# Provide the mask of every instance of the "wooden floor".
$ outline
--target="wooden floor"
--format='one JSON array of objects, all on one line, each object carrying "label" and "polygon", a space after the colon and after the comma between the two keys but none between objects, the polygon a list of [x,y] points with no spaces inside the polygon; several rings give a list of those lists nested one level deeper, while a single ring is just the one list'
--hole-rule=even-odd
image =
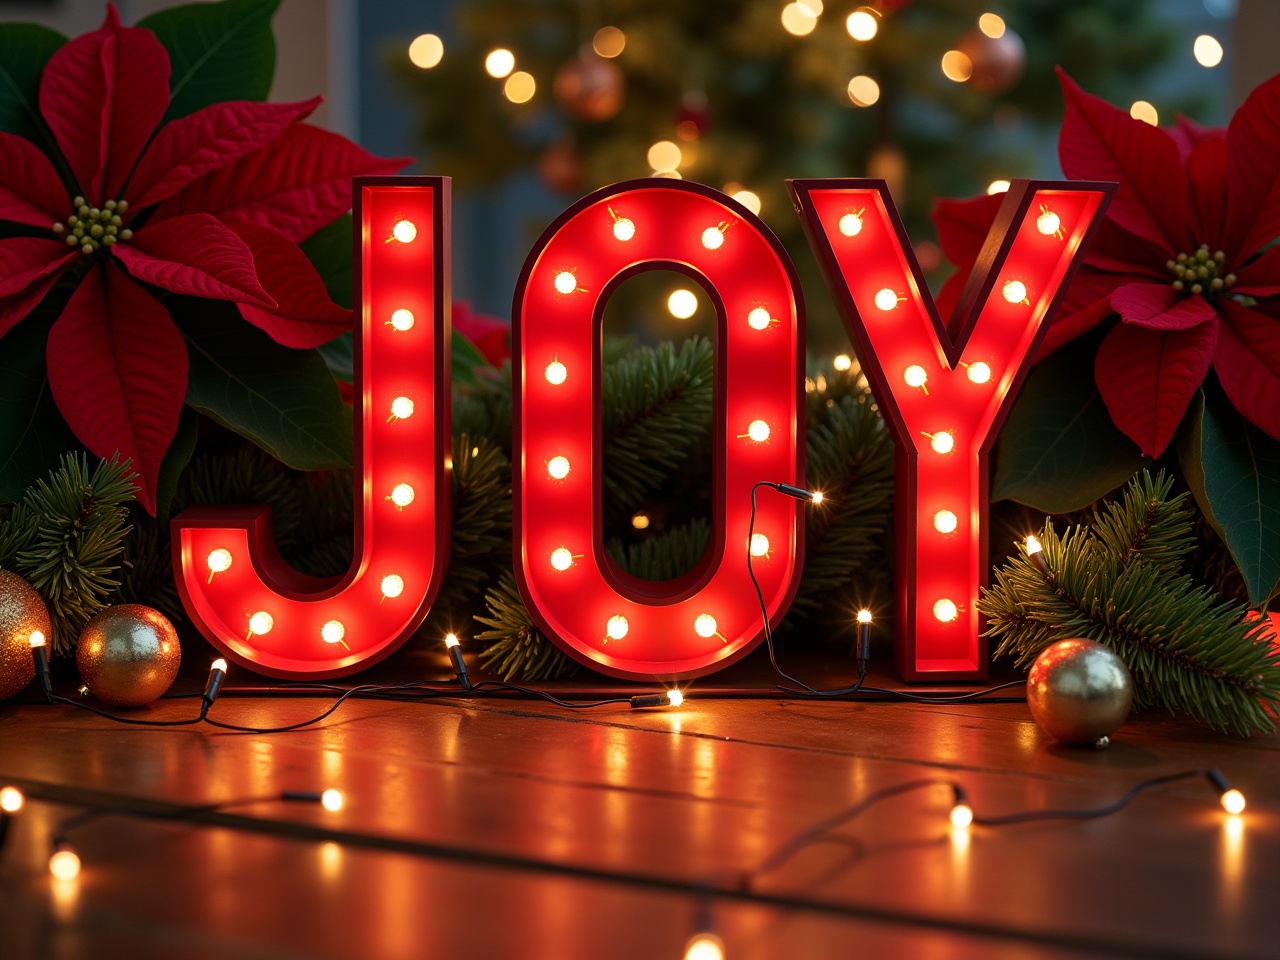
[{"label": "wooden floor", "polygon": [[[683,710],[638,712],[623,706],[571,711],[536,702],[448,700],[419,705],[353,700],[317,728],[273,736],[236,735],[207,728],[143,729],[111,724],[68,707],[0,705],[0,784],[16,784],[29,796],[0,861],[0,957],[17,958],[514,958],[678,960],[707,907],[729,958],[855,958],[1280,957],[1280,738],[1228,739],[1156,715],[1132,720],[1105,753],[1056,747],[1038,732],[1023,704],[928,706],[701,698],[696,689]],[[841,831],[842,840],[814,846],[744,890],[736,879],[794,834],[879,788],[919,778],[954,778],[966,787],[979,814],[1108,803],[1140,779],[1200,766],[1219,766],[1249,798],[1243,818],[1226,817],[1206,783],[1192,780],[1154,790],[1105,820],[950,831],[950,794],[942,785],[875,806]],[[130,804],[164,814],[182,806],[328,787],[345,791],[342,811],[272,801],[236,807],[193,824],[104,815],[74,832],[84,871],[76,881],[54,882],[46,872],[50,835],[64,818],[85,809]],[[212,715],[233,722],[278,725],[318,713],[323,699],[224,697]],[[190,716],[194,701],[171,699],[141,713],[151,719]]]}]

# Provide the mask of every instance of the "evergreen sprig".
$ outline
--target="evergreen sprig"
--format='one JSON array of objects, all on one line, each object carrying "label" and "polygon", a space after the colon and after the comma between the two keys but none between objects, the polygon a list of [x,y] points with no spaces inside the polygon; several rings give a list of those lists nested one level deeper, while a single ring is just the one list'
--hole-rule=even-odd
[{"label": "evergreen sprig", "polygon": [[486,645],[479,655],[480,662],[506,680],[519,678],[528,682],[561,678],[577,671],[577,664],[541,634],[524,605],[511,572],[504,570],[496,584],[487,591],[485,601],[490,616],[476,616],[476,620],[491,628],[476,635],[475,640]]},{"label": "evergreen sprig", "polygon": [[678,526],[659,535],[634,543],[626,543],[613,537],[605,543],[606,550],[624,572],[643,580],[660,581],[675,579],[690,571],[705,554],[711,539],[711,526],[705,519],[699,518],[687,524]]},{"label": "evergreen sprig", "polygon": [[0,567],[11,569],[30,583],[46,601],[53,626],[52,649],[57,654],[70,653],[83,626],[107,604],[106,600],[119,583],[115,575],[119,569],[124,540],[132,528],[128,525],[128,504],[134,500],[133,472],[116,458],[100,461],[91,469],[85,455],[65,454],[58,468],[29,488],[0,529]]},{"label": "evergreen sprig", "polygon": [[1179,571],[1192,544],[1192,517],[1186,492],[1170,499],[1173,479],[1144,471],[1132,480],[1121,501],[1104,507],[1091,528],[1077,526],[1059,536],[1047,519],[1040,539],[1049,572],[1041,573],[1022,550],[996,573],[996,585],[984,591],[978,607],[988,619],[987,635],[999,639],[996,656],[1015,655],[1020,666],[1027,666],[1050,644],[1064,638],[1085,638],[1105,644],[1123,658],[1133,677],[1136,707],[1158,705],[1193,717],[1217,729],[1246,735],[1252,730],[1273,731],[1280,702],[1280,655],[1245,618],[1244,606],[1220,601],[1213,591]]}]

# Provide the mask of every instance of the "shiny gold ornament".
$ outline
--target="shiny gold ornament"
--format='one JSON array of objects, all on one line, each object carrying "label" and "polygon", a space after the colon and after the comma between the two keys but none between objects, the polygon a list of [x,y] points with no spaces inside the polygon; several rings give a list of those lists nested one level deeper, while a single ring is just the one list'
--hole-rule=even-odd
[{"label": "shiny gold ornament", "polygon": [[1102,644],[1083,639],[1066,639],[1053,644],[1041,653],[1031,668],[1027,683],[1027,703],[1038,725],[1053,738],[1065,744],[1107,746],[1110,736],[1129,716],[1133,697],[1133,686],[1129,672],[1122,659]]},{"label": "shiny gold ornament", "polygon": [[24,579],[9,571],[0,570],[0,700],[7,699],[20,691],[34,678],[35,668],[30,643],[31,633],[38,631],[49,641],[52,637],[51,621],[42,598]]},{"label": "shiny gold ornament", "polygon": [[163,614],[147,606],[136,604],[122,604],[104,609],[87,624],[79,638],[76,655],[77,666],[85,684],[96,699],[118,707],[135,707],[150,703],[165,693],[177,675],[181,657],[180,644],[174,627]]}]

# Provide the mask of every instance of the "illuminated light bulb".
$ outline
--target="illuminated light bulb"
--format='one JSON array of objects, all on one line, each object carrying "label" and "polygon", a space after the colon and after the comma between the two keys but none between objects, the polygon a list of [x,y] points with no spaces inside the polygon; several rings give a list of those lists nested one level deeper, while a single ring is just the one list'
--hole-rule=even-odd
[{"label": "illuminated light bulb", "polygon": [[1025,549],[1028,559],[1040,574],[1046,578],[1050,578],[1050,569],[1044,556],[1042,546],[1036,536],[1030,535],[1025,539]]},{"label": "illuminated light bulb", "polygon": [[81,862],[79,856],[71,849],[65,847],[56,851],[49,859],[48,866],[50,874],[55,878],[61,881],[67,881],[74,880],[81,873]]},{"label": "illuminated light bulb", "polygon": [[885,287],[881,289],[875,294],[874,299],[875,306],[885,312],[895,309],[900,299],[897,293],[893,289]]},{"label": "illuminated light bulb", "polygon": [[215,575],[226,571],[232,566],[233,558],[229,550],[222,548],[218,548],[209,553],[207,560],[208,569],[210,570],[208,582],[211,583]]},{"label": "illuminated light bulb", "polygon": [[846,19],[846,30],[853,40],[864,42],[873,39],[878,31],[878,21],[876,12],[872,9],[867,7],[860,7],[849,15]]},{"label": "illuminated light bulb", "polygon": [[919,388],[924,387],[928,380],[927,373],[923,367],[919,365],[909,365],[904,372],[904,380],[907,385],[914,388]]},{"label": "illuminated light bulb", "polygon": [[428,33],[417,36],[411,43],[408,49],[408,56],[413,65],[421,69],[431,69],[440,63],[444,54],[444,46],[442,40],[436,35]]},{"label": "illuminated light bulb", "polygon": [[554,360],[547,365],[544,372],[545,377],[548,382],[553,385],[561,385],[567,380],[567,369],[565,365],[558,360]]},{"label": "illuminated light bulb", "polygon": [[32,650],[37,648],[46,646],[47,640],[43,632],[36,630],[29,635],[29,645]]},{"label": "illuminated light bulb", "polygon": [[767,310],[762,307],[756,307],[751,310],[747,316],[748,325],[753,329],[758,330],[765,330],[774,321]]},{"label": "illuminated light bulb", "polygon": [[816,505],[821,505],[824,500],[824,494],[820,491],[815,491],[812,495],[812,503]]},{"label": "illuminated light bulb", "polygon": [[717,250],[724,244],[724,232],[727,227],[726,223],[713,227],[709,227],[704,230],[701,235],[701,242],[704,247],[709,250]]},{"label": "illuminated light bulb", "polygon": [[1222,45],[1217,39],[1210,35],[1203,34],[1196,37],[1193,46],[1193,55],[1198,64],[1206,68],[1212,68],[1216,66],[1222,61],[1224,52]]},{"label": "illuminated light bulb", "polygon": [[930,439],[932,449],[939,454],[949,454],[954,448],[954,437],[949,431],[941,431],[934,434],[926,434]]},{"label": "illuminated light bulb", "polygon": [[935,617],[938,621],[946,623],[956,620],[958,613],[958,609],[956,605],[952,600],[944,598],[937,601],[933,606],[933,612]]},{"label": "illuminated light bulb", "polygon": [[987,187],[986,191],[987,195],[993,195],[1008,192],[1011,186],[1011,182],[1006,179],[998,179],[990,182]]},{"label": "illuminated light bulb", "polygon": [[601,57],[610,59],[619,56],[625,48],[626,38],[622,30],[613,26],[605,26],[595,32],[592,42],[594,52]]},{"label": "illuminated light bulb", "polygon": [[967,365],[966,373],[969,380],[976,384],[981,384],[989,382],[992,374],[989,366],[986,362],[977,361]]},{"label": "illuminated light bulb", "polygon": [[330,787],[321,793],[321,803],[324,809],[330,812],[338,812],[343,808],[344,802],[344,797],[341,791]]},{"label": "illuminated light bulb", "polygon": [[572,272],[566,271],[560,271],[555,274],[553,282],[555,290],[562,294],[569,294],[575,292],[578,288],[578,282],[576,277]]},{"label": "illuminated light bulb", "polygon": [[570,469],[570,464],[567,458],[563,456],[557,456],[548,461],[547,467],[549,475],[554,479],[561,480],[568,476]]},{"label": "illuminated light bulb", "polygon": [[746,437],[757,443],[761,443],[769,439],[770,433],[770,428],[768,424],[762,420],[753,420],[748,426]]},{"label": "illuminated light bulb", "polygon": [[330,620],[323,625],[321,629],[321,637],[324,642],[330,644],[335,644],[343,642],[345,635],[345,627],[343,623],[337,620]]},{"label": "illuminated light bulb", "polygon": [[563,547],[559,547],[552,551],[550,557],[550,561],[553,568],[558,571],[564,571],[569,569],[573,564],[573,556],[567,548]]},{"label": "illuminated light bulb", "polygon": [[1024,283],[1018,280],[1009,280],[1003,285],[1002,294],[1005,300],[1010,303],[1023,303],[1027,302],[1027,289]]},{"label": "illuminated light bulb", "polygon": [[398,597],[403,593],[404,587],[404,581],[401,576],[394,574],[388,574],[381,579],[380,586],[381,592],[385,598],[394,598]]},{"label": "illuminated light bulb", "polygon": [[858,610],[856,617],[858,623],[863,624],[867,624],[871,623],[873,618],[870,610],[865,608]]},{"label": "illuminated light bulb", "polygon": [[749,548],[751,556],[756,558],[766,556],[770,548],[770,544],[766,535],[757,533],[753,533],[750,540],[750,544]]},{"label": "illuminated light bulb", "polygon": [[847,354],[839,354],[833,360],[833,366],[837,371],[846,372],[850,370],[852,366],[852,358]]},{"label": "illuminated light bulb", "polygon": [[680,288],[672,291],[667,300],[667,307],[671,315],[678,319],[688,319],[696,313],[698,306],[697,296],[691,290]]},{"label": "illuminated light bulb", "polygon": [[634,529],[641,530],[647,529],[650,525],[650,518],[646,513],[638,512],[631,519],[631,523]]},{"label": "illuminated light bulb", "polygon": [[456,648],[460,646],[460,640],[455,633],[451,632],[446,634],[445,640],[446,648],[451,649]]},{"label": "illuminated light bulb", "polygon": [[949,534],[955,531],[958,527],[958,518],[954,512],[947,510],[940,510],[935,513],[933,519],[934,528],[939,532],[945,534]]},{"label": "illuminated light bulb", "polygon": [[978,20],[978,24],[980,31],[988,37],[994,39],[998,39],[1004,35],[1006,31],[1006,25],[1004,20],[999,16],[993,13],[988,12],[981,15]]},{"label": "illuminated light bulb", "polygon": [[249,619],[248,628],[251,634],[260,636],[268,633],[274,628],[274,619],[271,614],[265,611],[257,611],[251,615]]},{"label": "illuminated light bulb", "polygon": [[406,219],[402,219],[395,222],[393,226],[392,233],[395,240],[405,244],[409,243],[415,240],[417,233],[416,225],[411,221]]},{"label": "illuminated light bulb", "polygon": [[412,503],[415,497],[415,492],[412,486],[406,483],[402,483],[394,487],[388,499],[399,509],[403,509]]},{"label": "illuminated light bulb", "polygon": [[758,215],[762,208],[761,200],[758,194],[753,191],[744,189],[740,189],[731,194],[732,199],[738,202],[752,213]]},{"label": "illuminated light bulb", "polygon": [[683,705],[685,699],[683,693],[678,689],[672,689],[667,692],[667,698],[671,707],[679,707]]},{"label": "illuminated light bulb", "polygon": [[9,786],[0,790],[0,811],[7,814],[13,814],[21,811],[25,803],[25,798],[22,792],[16,788]]},{"label": "illuminated light bulb", "polygon": [[211,663],[211,672],[226,674],[228,666],[226,659],[219,658]]},{"label": "illuminated light bulb", "polygon": [[1238,789],[1232,788],[1222,793],[1220,797],[1220,802],[1224,810],[1228,813],[1234,815],[1238,815],[1243,812],[1246,807],[1246,800],[1243,794]]},{"label": "illuminated light bulb", "polygon": [[1047,209],[1043,209],[1037,218],[1036,225],[1038,232],[1047,236],[1055,236],[1060,234],[1061,228],[1061,219],[1057,214]]},{"label": "illuminated light bulb", "polygon": [[403,332],[410,330],[414,325],[415,319],[414,315],[410,310],[403,308],[395,310],[392,314],[389,323],[396,331]]},{"label": "illuminated light bulb", "polygon": [[489,53],[485,60],[485,70],[492,78],[501,79],[507,77],[513,70],[515,66],[515,56],[510,50],[503,48],[497,48]]},{"label": "illuminated light bulb", "polygon": [[533,76],[525,71],[516,71],[507,78],[503,87],[503,94],[511,103],[522,104],[532,99],[536,91],[536,82]]},{"label": "illuminated light bulb", "polygon": [[950,821],[953,826],[960,829],[966,828],[971,825],[974,819],[974,813],[971,807],[965,803],[961,802],[956,804],[951,808],[950,815]]},{"label": "illuminated light bulb", "polygon": [[608,639],[619,640],[625,638],[629,631],[629,623],[626,617],[621,615],[614,615],[607,620],[606,629],[606,635]]},{"label": "illuminated light bulb", "polygon": [[1131,117],[1153,126],[1159,126],[1158,110],[1149,102],[1144,100],[1137,100],[1131,106],[1129,112]]},{"label": "illuminated light bulb", "polygon": [[856,236],[861,232],[863,225],[861,217],[859,213],[851,212],[843,215],[838,222],[838,228],[841,234],[847,237],[852,237]]},{"label": "illuminated light bulb", "polygon": [[401,396],[394,399],[391,405],[391,415],[392,419],[406,419],[413,415],[415,407],[414,402],[408,397]]},{"label": "illuminated light bulb", "polygon": [[809,14],[808,10],[795,2],[786,4],[781,13],[781,22],[784,29],[793,36],[806,36],[816,28],[817,18]]},{"label": "illuminated light bulb", "polygon": [[700,636],[704,638],[709,638],[716,635],[718,627],[716,619],[709,614],[704,613],[696,617],[694,624],[695,632]]},{"label": "illuminated light bulb", "polygon": [[868,107],[875,104],[880,99],[880,86],[871,76],[859,75],[852,78],[847,85],[847,94],[854,105],[860,107]]},{"label": "illuminated light bulb", "polygon": [[941,69],[943,74],[948,80],[958,83],[963,83],[971,78],[973,71],[973,64],[971,58],[960,50],[954,49],[945,52],[941,59]]},{"label": "illuminated light bulb", "polygon": [[624,242],[631,240],[635,235],[635,226],[633,221],[628,218],[622,217],[615,217],[612,228],[613,235],[618,240]]},{"label": "illuminated light bulb", "polygon": [[696,934],[688,943],[683,956],[683,960],[725,960],[724,945],[722,940],[714,934],[706,932]]},{"label": "illuminated light bulb", "polygon": [[647,151],[646,158],[651,168],[658,172],[675,172],[679,167],[683,159],[683,155],[678,145],[671,141],[664,140],[653,143]]},{"label": "illuminated light bulb", "polygon": [[1037,537],[1031,535],[1025,538],[1025,547],[1028,554],[1040,553],[1042,550],[1042,546]]}]

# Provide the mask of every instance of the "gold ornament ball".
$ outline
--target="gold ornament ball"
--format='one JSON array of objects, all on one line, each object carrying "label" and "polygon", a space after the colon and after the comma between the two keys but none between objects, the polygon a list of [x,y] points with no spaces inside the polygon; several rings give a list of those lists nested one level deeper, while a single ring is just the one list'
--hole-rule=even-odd
[{"label": "gold ornament ball", "polygon": [[1027,703],[1037,724],[1054,739],[1066,744],[1106,746],[1101,741],[1120,727],[1129,715],[1133,697],[1132,679],[1122,659],[1104,645],[1085,639],[1066,639],[1053,644],[1042,652],[1031,667],[1027,683]]},{"label": "gold ornament ball", "polygon": [[972,72],[967,82],[971,88],[987,94],[1001,94],[1013,88],[1022,77],[1025,69],[1026,50],[1022,40],[1012,29],[1007,29],[1000,38],[990,38],[976,28],[961,38],[957,48],[971,60]]},{"label": "gold ornament ball", "polygon": [[76,655],[77,664],[82,680],[97,699],[117,707],[136,707],[150,703],[166,692],[177,675],[181,657],[180,644],[174,627],[163,614],[147,606],[136,604],[123,604],[104,609],[87,624],[79,638]]},{"label": "gold ornament ball", "polygon": [[42,598],[36,590],[22,578],[10,571],[0,570],[0,700],[7,699],[22,690],[35,676],[34,660],[30,644],[31,633],[38,631],[51,643],[52,637],[51,622]]}]

